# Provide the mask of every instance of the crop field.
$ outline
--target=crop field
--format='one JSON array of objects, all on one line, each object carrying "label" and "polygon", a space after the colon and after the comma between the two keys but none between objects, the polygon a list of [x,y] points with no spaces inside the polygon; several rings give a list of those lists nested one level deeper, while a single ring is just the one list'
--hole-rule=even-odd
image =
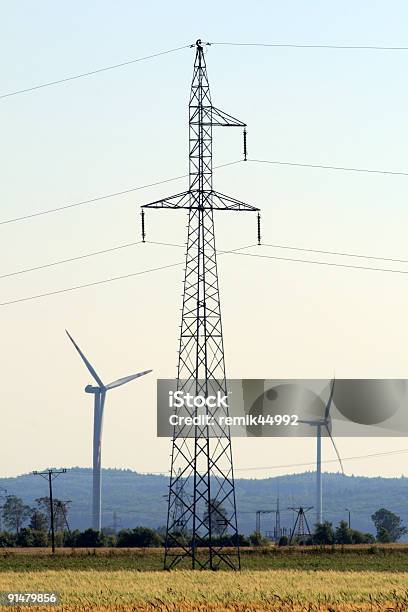
[{"label": "crop field", "polygon": [[[262,610],[348,612],[355,611],[400,610],[408,611],[408,546],[394,546],[339,547],[317,548],[313,547],[277,549],[273,548],[244,550],[242,556],[242,572],[181,570],[161,571],[162,553],[160,549],[132,549],[60,550],[54,557],[46,550],[9,549],[0,552],[0,591],[44,592],[57,591],[61,598],[61,605],[50,607],[36,607],[35,610],[153,610],[186,612],[190,610],[247,612]],[[13,610],[34,609],[14,606]]]}]

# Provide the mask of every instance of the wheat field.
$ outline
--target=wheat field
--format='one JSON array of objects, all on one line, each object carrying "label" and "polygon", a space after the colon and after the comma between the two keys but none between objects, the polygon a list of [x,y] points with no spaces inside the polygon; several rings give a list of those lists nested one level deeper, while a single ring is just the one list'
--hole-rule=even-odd
[{"label": "wheat field", "polygon": [[[347,570],[346,556],[342,554],[342,569],[290,569],[286,568],[244,569],[240,572],[179,570],[170,572],[143,569],[136,561],[133,569],[124,569],[122,564],[114,563],[120,558],[139,559],[130,551],[119,556],[99,555],[100,564],[92,566],[93,556],[75,555],[76,566],[68,569],[69,555],[65,554],[53,559],[47,555],[48,565],[36,568],[36,555],[16,555],[0,559],[0,592],[15,591],[57,591],[60,595],[62,605],[50,607],[36,607],[35,610],[107,610],[128,611],[132,610],[187,611],[225,611],[248,612],[264,610],[283,611],[369,612],[391,610],[408,611],[408,567],[400,558],[397,565],[392,555],[388,555],[387,566],[377,571],[371,563],[369,571],[364,570],[366,555],[359,555],[361,569]],[[311,563],[312,554],[304,557],[304,564]],[[16,606],[12,610],[28,610]],[[151,557],[157,557],[156,551]],[[333,562],[337,555],[332,555]]]}]

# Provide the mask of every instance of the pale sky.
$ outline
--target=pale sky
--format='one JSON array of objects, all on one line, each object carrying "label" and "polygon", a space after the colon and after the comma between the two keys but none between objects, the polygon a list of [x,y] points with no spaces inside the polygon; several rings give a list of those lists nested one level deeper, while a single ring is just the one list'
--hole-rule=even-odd
[{"label": "pale sky", "polygon": [[[67,327],[106,381],[152,367],[155,373],[111,392],[106,405],[102,458],[104,467],[125,467],[143,472],[168,470],[170,441],[156,438],[156,379],[175,376],[182,286],[182,266],[74,292],[1,307],[1,409],[4,423],[0,459],[0,476],[15,475],[48,466],[91,465],[92,399],[83,388],[92,381],[63,332]],[[187,108],[194,50],[185,50],[57,86],[1,99],[1,220],[185,174],[187,167]],[[216,2],[210,0],[195,11],[191,2],[68,1],[35,3],[20,0],[1,4],[0,36],[2,41],[1,94],[195,42],[198,37],[211,42],[239,42],[406,46],[407,3],[400,1],[292,1]],[[214,105],[248,123],[248,149],[251,158],[408,172],[408,87],[405,76],[408,51],[372,51],[211,46],[206,57]],[[227,255],[221,255],[219,265],[227,373],[230,378],[324,378],[329,377],[408,378],[407,323],[408,276]],[[408,177],[353,173],[248,163],[217,170],[214,182],[216,189],[261,208],[263,242],[408,259],[406,244]],[[186,179],[62,212],[0,227],[1,274],[140,240],[140,204],[186,189]],[[1,280],[1,302],[183,261],[183,249],[148,244]],[[314,440],[235,439],[233,448],[238,476],[264,476],[302,470],[306,468],[245,469],[314,461]],[[217,214],[217,245],[220,250],[256,243],[256,219],[249,214]],[[185,213],[180,211],[147,211],[147,239],[182,244],[185,240]],[[344,462],[347,473],[390,476],[408,473],[405,454]],[[408,447],[403,438],[362,440],[341,438],[337,443],[344,458]],[[215,131],[215,165],[242,158],[242,134],[239,129]],[[249,251],[287,257],[320,258],[262,246]],[[344,263],[408,270],[408,265],[348,259]],[[334,459],[334,452],[325,440],[324,458]]]}]

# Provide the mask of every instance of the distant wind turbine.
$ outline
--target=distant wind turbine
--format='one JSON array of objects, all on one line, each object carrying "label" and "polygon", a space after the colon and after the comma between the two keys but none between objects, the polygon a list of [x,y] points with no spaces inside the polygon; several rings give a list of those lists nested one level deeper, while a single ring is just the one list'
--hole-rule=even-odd
[{"label": "distant wind turbine", "polygon": [[69,338],[78,352],[90,373],[98,386],[87,385],[84,392],[94,394],[94,420],[93,443],[93,486],[92,509],[92,525],[95,530],[101,531],[101,445],[103,421],[103,414],[106,396],[107,391],[125,384],[137,378],[146,375],[153,370],[148,370],[119,379],[105,385],[81,350],[67,330],[65,330]]},{"label": "distant wind turbine", "polygon": [[316,474],[316,522],[321,524],[323,520],[322,511],[322,484],[321,461],[321,450],[322,428],[326,429],[328,433],[338,458],[343,476],[344,472],[342,461],[329,427],[330,421],[329,415],[334,393],[335,378],[332,382],[328,401],[325,408],[324,418],[309,420],[299,420],[300,423],[307,424],[316,428],[317,453]]}]

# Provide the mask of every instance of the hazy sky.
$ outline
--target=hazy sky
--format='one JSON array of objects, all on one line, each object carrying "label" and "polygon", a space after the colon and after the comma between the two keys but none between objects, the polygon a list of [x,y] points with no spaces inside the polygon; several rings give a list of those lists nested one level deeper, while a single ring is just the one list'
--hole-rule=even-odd
[{"label": "hazy sky", "polygon": [[[1,307],[1,407],[3,428],[0,456],[0,475],[13,475],[48,466],[91,465],[92,398],[82,390],[91,379],[63,333],[68,328],[106,381],[151,367],[154,374],[111,392],[107,400],[102,458],[105,467],[127,467],[141,471],[165,471],[169,465],[170,441],[156,438],[155,378],[175,376],[182,286],[182,266],[109,284]],[[187,108],[194,50],[185,50],[54,87],[1,99],[1,220],[185,174],[187,167]],[[195,11],[192,2],[69,1],[20,1],[1,3],[0,37],[2,42],[0,94],[194,42],[199,37],[211,41],[407,46],[408,5],[402,1],[260,1],[208,2]],[[408,171],[408,87],[406,77],[408,51],[371,51],[213,46],[206,55],[214,105],[248,123],[248,149],[251,158]],[[371,377],[408,378],[407,276],[225,255],[219,261],[227,371],[229,377],[290,378]],[[215,188],[262,208],[263,242],[408,259],[406,242],[408,178],[246,163],[222,169],[215,174]],[[1,274],[139,240],[140,204],[186,189],[186,179],[52,215],[0,226]],[[1,302],[182,261],[183,249],[141,244],[129,249],[1,280]],[[236,475],[256,476],[302,471],[303,467],[245,471],[250,468],[314,461],[314,440],[234,440]],[[217,245],[220,250],[256,243],[256,220],[251,214],[217,214]],[[185,240],[185,212],[147,211],[148,239],[182,244]],[[347,473],[390,476],[408,472],[405,454],[345,462]],[[337,441],[343,458],[408,447],[403,438]],[[222,130],[215,133],[215,165],[237,160],[242,156],[242,131]],[[250,251],[271,255],[300,256],[265,246]],[[408,265],[383,262],[384,267],[408,270]],[[324,444],[324,459],[334,459],[333,450]]]}]

